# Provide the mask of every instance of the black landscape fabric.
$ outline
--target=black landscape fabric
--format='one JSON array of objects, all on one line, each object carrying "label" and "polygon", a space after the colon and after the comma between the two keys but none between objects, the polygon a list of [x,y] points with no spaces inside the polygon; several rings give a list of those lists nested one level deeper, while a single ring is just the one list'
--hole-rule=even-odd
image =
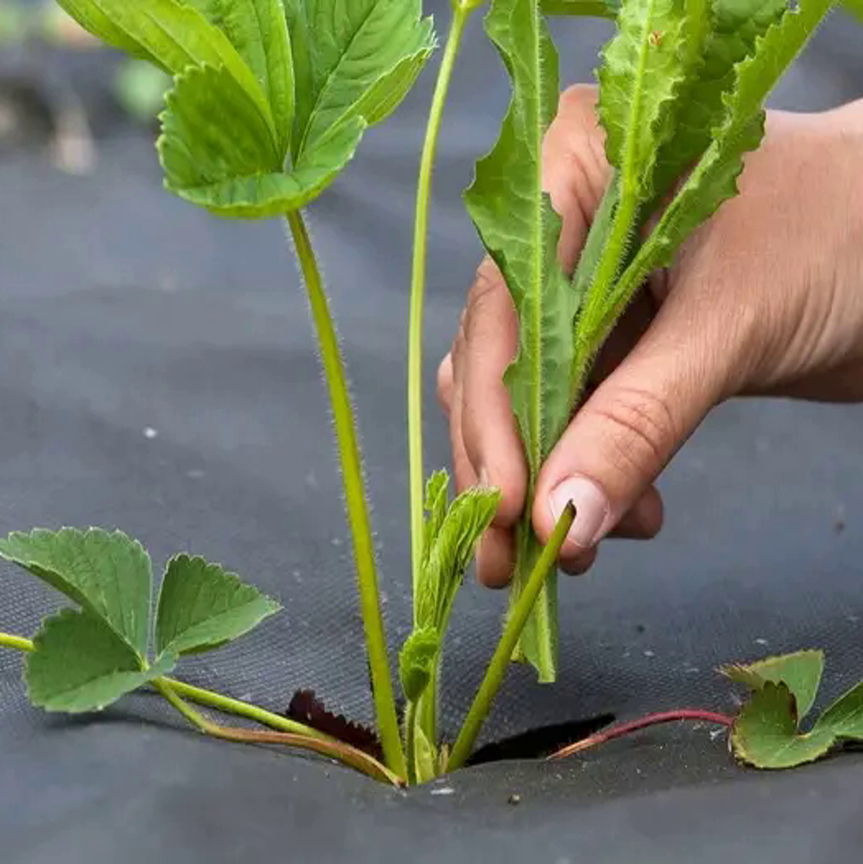
[{"label": "black landscape fabric", "polygon": [[[79,179],[53,170],[42,151],[15,151],[0,162],[0,531],[66,524],[121,527],[148,546],[158,567],[179,549],[217,560],[283,601],[286,611],[231,648],[185,662],[182,677],[281,710],[297,688],[314,688],[335,709],[359,720],[371,720],[361,628],[326,403],[297,272],[277,223],[237,224],[215,220],[163,192],[150,138],[104,120],[96,175]],[[184,727],[152,696],[130,697],[98,718],[63,719],[27,707],[18,656],[0,651],[0,861],[7,864],[282,861],[329,862],[528,860],[540,864],[658,862],[824,864],[858,861],[863,843],[863,761],[852,753],[791,773],[759,773],[734,766],[723,737],[696,726],[662,728],[561,763],[506,762],[474,768],[408,793],[391,790],[328,763],[272,750],[213,742]],[[591,576],[561,584],[562,652],[559,685],[542,689],[525,669],[512,669],[483,737],[486,742],[547,724],[684,707],[734,711],[732,688],[713,672],[717,664],[812,646],[827,650],[824,700],[863,676],[863,409],[742,400],[718,409],[662,479],[669,526],[653,545],[609,544]],[[414,177],[433,77],[431,68],[394,120],[370,133],[349,172],[310,212],[310,222],[332,296],[359,410],[380,549],[390,642],[403,638],[410,623],[404,416],[404,354]],[[476,18],[470,28],[445,126],[433,211],[428,315],[428,465],[448,465],[447,433],[433,400],[434,367],[448,347],[480,250],[459,198],[476,157],[491,146],[508,97],[507,79]],[[827,23],[772,100],[779,107],[814,111],[863,95],[863,29],[838,14]],[[447,656],[445,732],[455,734],[497,639],[505,598],[468,584],[460,597]],[[0,570],[0,629],[30,634],[58,598],[24,573]],[[610,24],[557,21],[566,82],[588,80]],[[434,5],[442,26],[449,15],[442,1]]]}]

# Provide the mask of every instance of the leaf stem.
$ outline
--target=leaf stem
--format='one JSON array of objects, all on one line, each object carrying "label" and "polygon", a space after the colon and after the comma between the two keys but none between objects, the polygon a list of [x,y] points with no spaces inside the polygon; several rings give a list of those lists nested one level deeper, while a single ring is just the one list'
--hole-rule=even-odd
[{"label": "leaf stem", "polygon": [[365,631],[378,728],[388,768],[403,777],[406,767],[397,718],[381,608],[371,526],[356,427],[343,359],[321,276],[307,230],[300,211],[293,211],[286,216],[302,270],[317,336],[332,409],[342,470],[348,517],[353,540],[362,615]]},{"label": "leaf stem", "polygon": [[417,784],[417,777],[416,766],[417,762],[416,743],[416,727],[418,720],[418,703],[415,701],[409,701],[407,707],[405,719],[405,732],[407,756],[407,777],[409,787]]},{"label": "leaf stem", "polygon": [[[422,365],[423,361],[423,320],[427,267],[429,222],[432,182],[438,142],[447,98],[452,80],[455,64],[468,19],[483,0],[453,0],[453,16],[430,110],[419,174],[416,205],[409,326],[408,367],[408,420],[412,579],[414,603],[414,625],[416,625],[416,603],[422,563],[424,506],[423,419]],[[421,704],[422,725],[428,740],[434,743],[437,739],[437,718],[438,672],[436,668]]]},{"label": "leaf stem", "polygon": [[452,771],[462,767],[469,758],[482,726],[489,712],[493,701],[504,679],[512,654],[536,601],[549,574],[556,565],[557,557],[575,518],[575,507],[570,503],[561,517],[528,580],[517,604],[513,609],[480,687],[454,746],[446,770]]},{"label": "leaf stem", "polygon": [[200,688],[172,678],[161,678],[177,695],[190,701],[217,709],[225,713],[243,717],[280,731],[328,740],[333,740],[319,731],[300,723],[252,704],[211,691]]},{"label": "leaf stem", "polygon": [[650,727],[671,722],[684,721],[695,721],[731,727],[734,722],[734,718],[730,716],[708,711],[696,709],[683,709],[679,710],[652,714],[636,720],[621,724],[610,729],[597,733],[564,748],[550,756],[549,760],[561,759]]},{"label": "leaf stem", "polygon": [[431,189],[438,142],[447,98],[459,49],[467,21],[474,7],[464,3],[454,3],[451,26],[439,72],[428,121],[418,180],[415,221],[410,308],[408,374],[408,407],[412,564],[413,589],[416,594],[421,569],[424,505],[423,492],[425,479],[423,465],[422,394],[423,320],[427,264]]},{"label": "leaf stem", "polygon": [[214,723],[193,708],[180,697],[168,679],[160,678],[153,681],[153,685],[186,720],[205,734],[219,739],[249,744],[279,744],[312,751],[335,760],[378,780],[382,780],[397,786],[403,785],[400,778],[372,757],[343,743],[291,732],[266,732],[233,728]]},{"label": "leaf stem", "polygon": [[27,653],[31,653],[35,651],[35,645],[33,641],[25,638],[6,633],[0,632],[0,647],[4,647],[15,650]]}]

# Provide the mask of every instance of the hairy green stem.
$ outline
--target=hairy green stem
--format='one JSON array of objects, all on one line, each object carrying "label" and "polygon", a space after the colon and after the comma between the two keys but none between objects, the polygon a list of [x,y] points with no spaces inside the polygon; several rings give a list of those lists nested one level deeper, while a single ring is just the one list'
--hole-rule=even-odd
[{"label": "hairy green stem", "polygon": [[[475,0],[454,0],[453,16],[432,102],[421,160],[417,192],[414,239],[408,349],[408,418],[412,580],[414,599],[414,624],[416,624],[416,600],[422,564],[424,505],[424,487],[422,407],[423,318],[427,267],[429,220],[432,182],[438,142],[446,103],[460,46],[470,14],[482,3]],[[434,669],[429,687],[421,702],[422,727],[429,741],[437,741],[437,717],[438,669]]]},{"label": "hairy green stem", "polygon": [[406,768],[395,705],[380,599],[372,533],[353,409],[348,388],[345,368],[328,302],[308,233],[301,214],[297,211],[288,214],[287,219],[303,274],[317,336],[333,414],[344,485],[348,517],[353,540],[362,615],[365,631],[377,723],[387,766],[402,777]]},{"label": "hairy green stem", "polygon": [[299,734],[324,740],[331,740],[328,736],[312,728],[252,704],[197,687],[175,679],[165,677],[160,680],[169,685],[177,695],[195,703],[209,706],[225,713],[246,718],[280,731]]},{"label": "hairy green stem", "polygon": [[451,753],[447,768],[452,771],[462,767],[470,756],[477,738],[495,697],[504,679],[514,649],[548,575],[555,566],[557,558],[575,518],[575,509],[570,502],[556,526],[533,571],[504,629],[502,636]]},{"label": "hairy green stem", "polygon": [[417,776],[416,767],[417,763],[416,742],[416,728],[418,720],[418,703],[415,701],[409,701],[407,707],[405,719],[405,733],[407,756],[407,777],[409,787],[417,784]]}]

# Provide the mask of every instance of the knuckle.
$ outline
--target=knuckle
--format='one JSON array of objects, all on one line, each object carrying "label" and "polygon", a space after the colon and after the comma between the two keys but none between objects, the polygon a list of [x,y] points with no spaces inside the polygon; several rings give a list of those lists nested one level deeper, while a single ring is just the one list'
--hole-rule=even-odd
[{"label": "knuckle", "polygon": [[635,472],[642,472],[647,465],[653,474],[658,474],[667,462],[677,437],[678,424],[665,397],[649,391],[631,388],[617,391],[607,404],[597,410],[608,426],[606,439],[614,466],[623,473],[630,475]]},{"label": "knuckle", "polygon": [[503,277],[497,266],[490,258],[486,258],[477,270],[476,277],[468,295],[468,317],[482,308],[500,292],[505,287]]}]

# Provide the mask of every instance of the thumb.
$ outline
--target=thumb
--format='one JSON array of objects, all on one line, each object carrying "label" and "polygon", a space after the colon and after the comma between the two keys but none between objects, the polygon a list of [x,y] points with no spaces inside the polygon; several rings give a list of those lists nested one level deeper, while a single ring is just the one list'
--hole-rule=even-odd
[{"label": "thumb", "polygon": [[542,540],[547,540],[569,500],[576,506],[577,516],[561,555],[563,559],[576,557],[600,542],[638,501],[724,393],[729,372],[728,327],[724,333],[672,292],[649,328],[633,350],[581,408],[544,465],[538,479],[532,515],[535,530]]}]

